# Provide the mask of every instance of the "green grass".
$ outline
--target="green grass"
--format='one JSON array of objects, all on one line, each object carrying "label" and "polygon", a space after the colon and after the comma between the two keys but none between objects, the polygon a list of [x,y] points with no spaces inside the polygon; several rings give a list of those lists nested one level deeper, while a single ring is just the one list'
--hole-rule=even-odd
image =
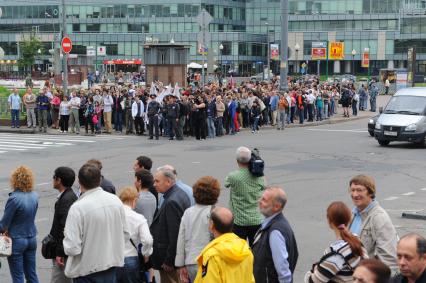
[{"label": "green grass", "polygon": [[416,83],[415,86],[418,87],[426,87],[426,83]]}]

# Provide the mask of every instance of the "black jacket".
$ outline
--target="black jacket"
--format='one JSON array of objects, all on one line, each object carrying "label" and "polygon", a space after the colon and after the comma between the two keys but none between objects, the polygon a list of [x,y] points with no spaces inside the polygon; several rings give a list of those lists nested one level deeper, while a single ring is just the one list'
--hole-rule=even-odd
[{"label": "black jacket", "polygon": [[190,206],[190,200],[184,191],[175,185],[164,194],[164,201],[162,205],[155,215],[151,225],[150,230],[154,240],[153,245],[153,253],[150,258],[155,269],[160,270],[162,264],[166,264],[170,266],[174,266],[176,254],[177,241],[181,219],[185,210]]},{"label": "black jacket", "polygon": [[[286,248],[288,255],[289,268],[293,275],[298,257],[298,251],[295,237],[289,223],[282,213],[278,213],[264,228],[262,228],[257,232],[252,249],[254,257],[254,267],[253,271],[256,282],[259,283],[267,282],[274,283],[278,283],[278,275],[275,268],[272,256],[271,248],[269,244],[269,239],[270,233],[274,230],[278,230],[283,236],[285,240]],[[271,247],[275,249],[279,247]]]},{"label": "black jacket", "polygon": [[[407,283],[408,281],[403,275],[399,274],[392,278],[390,282],[393,283]],[[420,277],[414,282],[418,283],[425,283],[426,281],[426,270],[424,270],[424,271]]]},{"label": "black jacket", "polygon": [[64,252],[63,244],[64,234],[64,229],[68,212],[72,204],[77,200],[77,196],[71,188],[67,188],[61,195],[55,204],[54,215],[53,221],[51,229],[50,234],[55,241],[55,256],[65,257],[66,256]]},{"label": "black jacket", "polygon": [[116,194],[116,190],[114,184],[113,186],[112,182],[102,176],[101,179],[100,187],[105,191],[114,194]]}]

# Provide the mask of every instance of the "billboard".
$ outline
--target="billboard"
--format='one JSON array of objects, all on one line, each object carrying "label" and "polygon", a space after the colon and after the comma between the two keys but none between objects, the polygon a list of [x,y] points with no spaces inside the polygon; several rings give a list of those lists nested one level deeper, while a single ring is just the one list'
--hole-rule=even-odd
[{"label": "billboard", "polygon": [[279,60],[279,45],[277,44],[271,44],[270,47],[270,52],[271,60]]},{"label": "billboard", "polygon": [[343,60],[344,58],[344,42],[330,42],[329,45],[329,59],[332,60]]},{"label": "billboard", "polygon": [[312,42],[311,56],[312,60],[325,60],[327,57],[327,43],[325,42]]}]

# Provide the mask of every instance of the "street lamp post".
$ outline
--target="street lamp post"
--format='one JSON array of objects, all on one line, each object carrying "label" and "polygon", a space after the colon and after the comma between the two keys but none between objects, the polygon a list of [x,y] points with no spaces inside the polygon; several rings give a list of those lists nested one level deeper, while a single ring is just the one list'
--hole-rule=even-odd
[{"label": "street lamp post", "polygon": [[288,6],[288,0],[280,0],[281,8],[281,50],[280,55],[281,59],[280,66],[280,90],[284,91],[288,89],[287,75],[288,71],[288,66],[287,68],[288,60],[288,19],[289,15]]},{"label": "street lamp post", "polygon": [[220,44],[219,48],[220,52],[220,69],[222,74],[225,79],[226,77],[225,72],[223,68],[222,55],[224,47],[223,44]]},{"label": "street lamp post", "polygon": [[[266,29],[267,41],[267,73],[266,77],[264,74],[264,79],[269,79],[270,69],[271,54],[270,53],[270,45],[269,28],[269,23],[267,22],[265,22]],[[265,73],[265,70],[263,70],[263,73]]]},{"label": "street lamp post", "polygon": [[296,56],[295,57],[296,64],[295,69],[295,73],[298,74],[298,67],[299,69],[298,60],[298,53],[300,49],[300,46],[297,42],[294,47]]},{"label": "street lamp post", "polygon": [[354,62],[355,56],[357,53],[355,49],[354,48],[351,52],[352,56],[352,70],[354,77],[355,75],[355,60]]}]

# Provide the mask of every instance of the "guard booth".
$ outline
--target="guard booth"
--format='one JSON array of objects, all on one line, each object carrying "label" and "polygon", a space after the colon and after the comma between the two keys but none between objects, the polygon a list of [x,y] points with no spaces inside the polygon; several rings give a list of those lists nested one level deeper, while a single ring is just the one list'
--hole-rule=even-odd
[{"label": "guard booth", "polygon": [[144,44],[144,56],[146,72],[146,82],[150,83],[154,81],[160,81],[165,85],[178,83],[181,86],[186,86],[186,72],[189,56],[189,46],[169,43],[158,43],[154,44]]}]

